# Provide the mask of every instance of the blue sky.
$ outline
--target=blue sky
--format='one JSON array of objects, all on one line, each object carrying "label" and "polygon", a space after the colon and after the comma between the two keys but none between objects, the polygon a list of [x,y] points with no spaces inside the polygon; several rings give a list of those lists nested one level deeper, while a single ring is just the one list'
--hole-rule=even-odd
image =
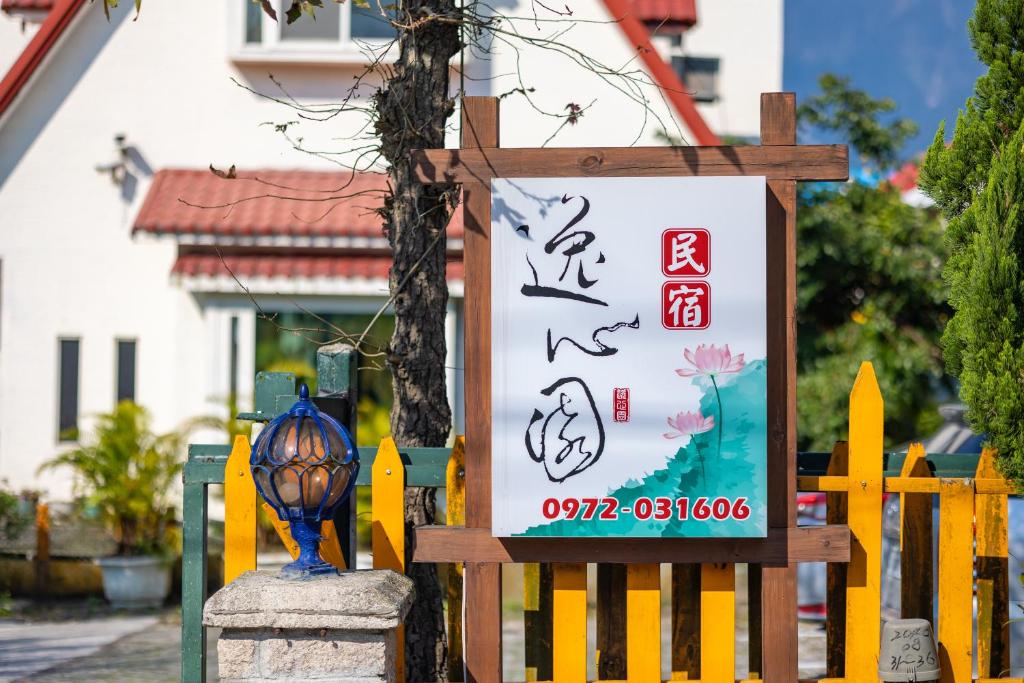
[{"label": "blue sky", "polygon": [[[854,86],[867,91],[874,97],[889,96],[897,103],[899,114],[916,120],[920,131],[903,152],[909,157],[926,148],[931,141],[940,121],[946,119],[948,139],[958,111],[972,92],[974,81],[985,69],[972,52],[966,26],[975,4],[968,0],[785,0],[785,36],[784,89],[797,92],[798,101],[817,92],[816,78],[822,73],[831,72],[852,77]],[[801,142],[813,142],[804,136]]]}]

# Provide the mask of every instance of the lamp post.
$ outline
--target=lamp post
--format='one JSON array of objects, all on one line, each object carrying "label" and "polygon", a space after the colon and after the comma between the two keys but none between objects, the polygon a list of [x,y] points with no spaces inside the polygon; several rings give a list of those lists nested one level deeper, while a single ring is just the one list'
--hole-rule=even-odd
[{"label": "lamp post", "polygon": [[358,452],[347,429],[335,419],[323,413],[310,401],[308,388],[304,383],[300,388],[299,399],[289,411],[272,420],[256,439],[251,455],[250,464],[257,490],[275,511],[281,520],[289,523],[292,537],[301,549],[298,558],[281,570],[281,577],[289,579],[306,579],[325,574],[337,574],[337,569],[320,557],[318,548],[322,521],[332,518],[334,510],[347,499],[355,484],[359,466]]}]

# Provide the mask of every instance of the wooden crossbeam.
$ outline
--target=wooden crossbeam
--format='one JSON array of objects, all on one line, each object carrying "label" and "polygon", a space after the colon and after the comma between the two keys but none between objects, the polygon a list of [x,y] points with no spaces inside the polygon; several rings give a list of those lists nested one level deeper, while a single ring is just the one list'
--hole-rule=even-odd
[{"label": "wooden crossbeam", "polygon": [[460,182],[467,183],[488,183],[493,178],[540,177],[649,177],[686,176],[764,176],[771,180],[820,181],[845,181],[850,176],[847,145],[803,145],[781,144],[768,146],[706,147],[547,148],[497,148],[416,150],[411,153],[416,180],[426,183]]},{"label": "wooden crossbeam", "polygon": [[413,530],[413,562],[481,562],[514,563],[548,561],[553,562],[668,563],[679,562],[756,563],[775,564],[784,563],[787,557],[793,562],[849,562],[851,544],[849,528],[843,524],[822,526],[770,529],[767,538],[529,538],[524,537],[495,538],[487,528],[425,526]]}]

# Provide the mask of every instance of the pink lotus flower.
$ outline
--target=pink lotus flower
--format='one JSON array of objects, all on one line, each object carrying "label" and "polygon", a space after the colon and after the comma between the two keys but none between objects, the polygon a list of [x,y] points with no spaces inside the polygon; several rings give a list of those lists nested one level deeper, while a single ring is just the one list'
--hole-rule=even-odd
[{"label": "pink lotus flower", "polygon": [[727,344],[722,348],[711,345],[700,344],[694,352],[689,349],[684,350],[684,358],[695,367],[675,369],[675,373],[682,377],[707,376],[713,377],[720,374],[738,373],[744,366],[744,353],[733,356]]},{"label": "pink lotus flower", "polygon": [[667,439],[674,439],[682,436],[686,436],[708,432],[713,429],[715,424],[713,416],[704,417],[700,411],[695,412],[681,412],[676,415],[675,420],[671,417],[667,418],[668,425],[678,433],[664,433],[663,437]]}]

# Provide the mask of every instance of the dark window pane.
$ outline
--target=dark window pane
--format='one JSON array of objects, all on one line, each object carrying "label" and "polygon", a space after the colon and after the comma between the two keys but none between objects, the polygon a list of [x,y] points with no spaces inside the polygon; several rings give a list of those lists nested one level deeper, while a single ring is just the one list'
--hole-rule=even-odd
[{"label": "dark window pane", "polygon": [[126,401],[135,401],[136,368],[136,341],[117,341],[117,402]]},{"label": "dark window pane", "polygon": [[376,7],[370,8],[362,8],[352,5],[351,10],[351,37],[355,39],[393,39],[396,35],[396,29],[380,15],[380,11]]},{"label": "dark window pane", "polygon": [[717,78],[720,60],[716,58],[694,57],[686,56],[682,57],[674,56],[672,60],[672,64],[684,83],[687,90],[696,102],[713,102],[717,100]]},{"label": "dark window pane", "polygon": [[79,339],[60,339],[59,344],[59,405],[58,436],[60,441],[73,441],[78,439],[79,361]]},{"label": "dark window pane", "polygon": [[230,320],[230,350],[229,375],[230,398],[233,400],[237,399],[238,371],[238,357],[239,353],[238,344],[239,344],[238,335],[239,320],[238,316],[232,316]]},{"label": "dark window pane", "polygon": [[245,42],[248,44],[258,44],[262,42],[262,32],[263,10],[259,5],[251,0],[242,0],[245,4],[245,15],[246,19],[245,32]]},{"label": "dark window pane", "polygon": [[278,10],[281,34],[281,41],[303,41],[307,40],[324,41],[338,41],[340,37],[340,19],[341,5],[334,2],[325,2],[322,7],[315,8],[315,17],[304,13],[292,24],[288,24],[284,15],[290,3],[284,1]]}]

